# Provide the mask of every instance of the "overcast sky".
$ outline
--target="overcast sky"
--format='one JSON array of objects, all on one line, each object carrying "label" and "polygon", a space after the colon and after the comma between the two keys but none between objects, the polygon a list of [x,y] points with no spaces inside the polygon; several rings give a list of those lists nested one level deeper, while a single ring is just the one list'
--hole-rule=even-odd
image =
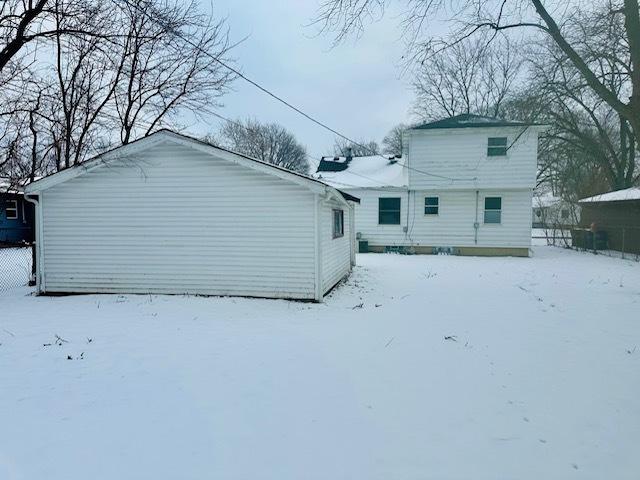
[{"label": "overcast sky", "polygon": [[[412,98],[409,77],[400,78],[398,67],[403,51],[399,34],[397,13],[389,10],[383,20],[369,27],[359,40],[354,39],[331,49],[333,39],[327,35],[317,36],[315,27],[305,27],[313,16],[317,5],[317,0],[276,1],[262,0],[217,0],[213,6],[216,16],[227,16],[233,40],[249,37],[232,52],[242,72],[300,108],[354,139],[374,139],[379,142],[389,129],[396,123],[408,121]],[[234,85],[234,91],[222,98],[224,106],[219,112],[229,118],[252,116],[263,122],[276,121],[292,131],[314,157],[332,153],[334,135],[315,125],[239,78]],[[212,117],[211,124],[199,122],[187,125],[188,131],[198,134],[217,129],[219,121]]]}]

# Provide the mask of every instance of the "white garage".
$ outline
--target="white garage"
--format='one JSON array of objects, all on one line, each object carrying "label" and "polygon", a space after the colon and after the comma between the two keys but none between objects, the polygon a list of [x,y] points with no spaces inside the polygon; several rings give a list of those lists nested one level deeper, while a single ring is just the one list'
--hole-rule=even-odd
[{"label": "white garage", "polygon": [[27,197],[36,204],[37,288],[40,293],[147,293],[225,295],[320,300],[331,288],[348,274],[355,262],[354,205],[357,199],[317,180],[166,130],[162,130],[136,142],[117,148],[78,166],[62,171],[33,183],[26,188]]}]

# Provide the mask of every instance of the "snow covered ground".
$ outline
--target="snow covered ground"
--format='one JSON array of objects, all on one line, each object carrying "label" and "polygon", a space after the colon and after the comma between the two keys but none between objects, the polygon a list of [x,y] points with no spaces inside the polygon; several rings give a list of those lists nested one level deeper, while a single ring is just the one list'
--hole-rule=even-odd
[{"label": "snow covered ground", "polygon": [[533,259],[435,256],[360,255],[354,275],[322,304],[253,299],[118,295],[59,297],[36,297],[25,286],[0,293],[0,479],[379,479],[638,479],[640,461],[640,263],[547,247],[536,247]]}]

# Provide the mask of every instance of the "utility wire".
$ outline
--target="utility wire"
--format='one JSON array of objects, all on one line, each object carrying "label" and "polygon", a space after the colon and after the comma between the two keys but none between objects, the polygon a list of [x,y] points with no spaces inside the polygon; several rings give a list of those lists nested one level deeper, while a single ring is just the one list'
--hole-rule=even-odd
[{"label": "utility wire", "polygon": [[[333,133],[341,138],[370,152],[375,155],[385,158],[384,156],[355,141],[307,113],[302,110],[260,84],[245,75],[236,69],[212,54],[185,36],[178,30],[171,27],[165,24],[163,27],[171,31],[177,36],[203,54],[221,65],[261,91],[321,127]],[[425,175],[452,181],[468,181],[471,179],[463,178],[457,178],[434,174],[422,170],[414,169],[415,171]],[[150,21],[161,23],[157,18],[153,18],[145,11],[141,9],[134,1],[129,4],[137,9],[139,13],[145,15]],[[405,168],[412,169],[404,164]]]},{"label": "utility wire", "polygon": [[[240,122],[230,119],[216,112],[206,109],[205,112],[217,117],[222,120],[230,123],[246,130],[248,130],[248,128]],[[352,171],[350,171],[347,173],[369,180],[382,186],[387,186],[386,184],[375,179]],[[306,158],[317,165],[320,163],[310,155],[305,153]],[[359,188],[359,186],[341,182],[331,182],[334,183],[339,183],[348,187]]]}]

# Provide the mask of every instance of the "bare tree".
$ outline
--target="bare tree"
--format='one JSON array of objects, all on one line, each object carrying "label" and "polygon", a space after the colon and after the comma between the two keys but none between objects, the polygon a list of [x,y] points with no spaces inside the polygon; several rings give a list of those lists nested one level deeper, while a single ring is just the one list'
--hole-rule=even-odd
[{"label": "bare tree", "polygon": [[426,59],[418,68],[414,85],[416,96],[414,111],[419,118],[432,120],[464,113],[471,113],[496,117],[502,117],[504,103],[515,90],[524,72],[523,57],[518,51],[518,47],[506,38],[490,43],[486,35],[480,35],[461,41],[450,48]]},{"label": "bare tree", "polygon": [[297,172],[307,174],[309,170],[306,148],[297,141],[292,133],[276,123],[261,123],[253,118],[225,123],[219,131],[218,137],[223,146],[237,152]]},{"label": "bare tree", "polygon": [[383,153],[391,155],[402,155],[404,150],[403,147],[403,136],[408,127],[405,123],[400,123],[392,128],[387,134],[384,138],[382,142],[383,149]]},{"label": "bare tree", "polygon": [[371,156],[380,154],[380,148],[376,141],[372,140],[360,140],[355,142],[351,142],[338,136],[334,142],[334,154],[344,156],[350,154],[353,156]]},{"label": "bare tree", "polygon": [[[53,0],[45,3],[37,19],[32,18],[25,32],[16,32],[0,22],[0,32],[8,42],[17,35],[24,36],[22,50],[14,55],[0,72],[0,176],[18,177],[21,182],[76,164],[114,144],[125,143],[167,125],[175,125],[178,113],[188,111],[197,116],[218,105],[234,76],[218,61],[230,62],[228,55],[231,47],[224,21],[214,21],[211,15],[202,13],[197,4],[166,0],[107,1],[87,0]],[[19,13],[19,8],[31,8],[35,2],[5,2],[3,13]],[[41,54],[27,56],[26,52],[35,53],[44,44]],[[30,43],[34,35],[40,41]]]},{"label": "bare tree", "polygon": [[201,14],[194,3],[180,4],[165,4],[147,0],[124,5],[125,20],[128,24],[127,39],[122,52],[125,69],[124,81],[119,83],[116,97],[116,108],[120,126],[122,144],[131,142],[135,130],[139,130],[140,134],[147,135],[164,124],[169,116],[175,114],[179,110],[186,109],[197,114],[218,105],[216,100],[225,93],[235,76],[217,60],[230,61],[227,57],[231,48],[224,20],[214,21],[211,17]]},{"label": "bare tree", "polygon": [[[541,38],[548,38],[559,48],[573,65],[586,85],[612,109],[626,121],[637,139],[640,135],[640,10],[638,0],[598,0],[594,2],[585,2],[578,0],[549,1],[535,0],[403,0],[407,8],[402,21],[411,54],[409,58],[422,61],[436,53],[454,46],[478,32],[489,31],[494,38],[504,33],[527,29]],[[582,46],[583,36],[574,34],[579,30],[584,18],[594,16],[616,23],[621,34],[619,48],[630,67],[626,77],[629,87],[622,93],[617,92],[608,85],[606,79],[600,76]],[[351,33],[361,31],[365,24],[384,13],[384,8],[392,0],[322,0],[315,21],[326,31],[335,32],[337,42]],[[443,36],[434,35],[430,20],[440,18],[445,12],[451,20],[449,32]],[[598,48],[601,36],[587,38],[587,50]]]}]

